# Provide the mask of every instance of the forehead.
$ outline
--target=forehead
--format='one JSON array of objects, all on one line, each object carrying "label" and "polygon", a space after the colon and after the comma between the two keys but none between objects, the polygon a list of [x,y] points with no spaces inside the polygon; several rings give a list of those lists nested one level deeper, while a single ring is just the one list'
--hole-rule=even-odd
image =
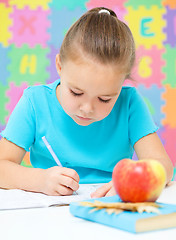
[{"label": "forehead", "polygon": [[117,91],[118,93],[119,87],[120,89],[122,85],[126,74],[122,72],[120,66],[113,64],[104,64],[100,63],[95,60],[91,59],[87,59],[86,61],[79,62],[67,61],[64,64],[63,71],[64,81],[66,81],[68,85],[80,89],[84,91],[90,91],[93,93],[98,93],[106,95],[107,94],[113,93]]}]

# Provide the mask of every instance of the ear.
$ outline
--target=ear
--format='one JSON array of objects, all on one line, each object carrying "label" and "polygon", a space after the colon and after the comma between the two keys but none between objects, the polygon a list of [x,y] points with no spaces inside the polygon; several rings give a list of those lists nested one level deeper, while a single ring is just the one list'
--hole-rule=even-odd
[{"label": "ear", "polygon": [[61,64],[60,55],[58,54],[57,53],[55,61],[56,65],[56,68],[59,75],[61,75]]}]

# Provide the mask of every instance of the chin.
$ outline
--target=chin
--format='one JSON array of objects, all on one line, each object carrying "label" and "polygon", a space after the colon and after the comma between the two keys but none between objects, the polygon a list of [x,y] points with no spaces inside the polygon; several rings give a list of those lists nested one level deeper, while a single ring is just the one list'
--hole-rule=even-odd
[{"label": "chin", "polygon": [[75,123],[76,123],[81,126],[87,126],[93,123],[93,121],[81,121],[73,119]]}]

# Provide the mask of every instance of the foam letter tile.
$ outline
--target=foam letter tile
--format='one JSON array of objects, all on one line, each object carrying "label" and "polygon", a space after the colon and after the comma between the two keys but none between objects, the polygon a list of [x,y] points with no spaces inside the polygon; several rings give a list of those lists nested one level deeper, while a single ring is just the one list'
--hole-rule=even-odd
[{"label": "foam letter tile", "polygon": [[139,46],[137,49],[136,63],[135,70],[133,74],[133,78],[138,82],[145,85],[146,87],[150,87],[152,84],[156,84],[160,89],[162,86],[161,82],[165,79],[165,75],[162,71],[163,66],[165,66],[165,62],[162,58],[162,56],[165,51],[165,48],[159,49],[155,46],[152,46],[151,49],[147,49],[143,46]]},{"label": "foam letter tile", "polygon": [[153,6],[149,9],[147,9],[143,6],[141,6],[136,10],[131,7],[127,7],[128,13],[125,17],[125,19],[128,23],[129,26],[132,31],[137,46],[142,45],[144,45],[145,48],[149,49],[154,45],[156,45],[159,49],[163,48],[163,41],[164,41],[166,37],[164,33],[163,32],[163,28],[164,28],[166,24],[164,19],[163,18],[163,14],[164,14],[166,10],[165,9],[161,9],[156,6]]},{"label": "foam letter tile", "polygon": [[30,10],[29,7],[25,7],[24,9],[20,10],[15,8],[14,6],[14,11],[12,15],[11,16],[13,20],[13,24],[11,28],[12,34],[12,38],[10,42],[10,43],[14,43],[17,47],[21,47],[23,43],[24,44],[27,43],[30,47],[34,47],[35,45],[39,44],[43,47],[47,47],[47,41],[48,41],[50,37],[48,33],[47,34],[47,30],[50,25],[48,18],[50,11],[45,11],[40,8],[36,10]]},{"label": "foam letter tile", "polygon": [[8,77],[8,82],[15,82],[17,86],[20,86],[22,82],[27,82],[28,86],[33,85],[37,83],[45,84],[49,77],[49,75],[46,68],[49,66],[49,60],[47,59],[47,55],[49,51],[49,48],[43,48],[39,45],[37,45],[33,48],[28,48],[30,47],[25,44],[20,48],[16,48],[13,43],[11,47],[11,51],[9,53],[9,58],[11,59],[11,63],[9,64],[8,68],[11,74],[9,78]]}]

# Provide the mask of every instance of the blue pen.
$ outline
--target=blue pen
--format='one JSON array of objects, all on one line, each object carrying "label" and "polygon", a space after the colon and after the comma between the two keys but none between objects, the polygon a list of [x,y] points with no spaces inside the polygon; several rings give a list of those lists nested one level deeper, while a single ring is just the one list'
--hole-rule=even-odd
[{"label": "blue pen", "polygon": [[62,167],[62,164],[61,163],[54,152],[52,148],[46,139],[45,135],[44,137],[43,135],[42,139],[47,148],[55,161],[56,162],[58,166]]}]

